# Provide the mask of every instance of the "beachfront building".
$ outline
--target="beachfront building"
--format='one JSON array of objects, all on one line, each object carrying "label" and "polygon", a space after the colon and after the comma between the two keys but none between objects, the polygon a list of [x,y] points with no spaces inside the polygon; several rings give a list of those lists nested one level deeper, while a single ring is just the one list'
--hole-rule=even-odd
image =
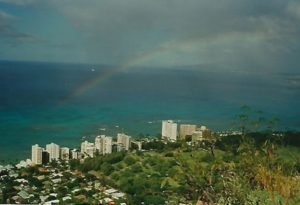
[{"label": "beachfront building", "polygon": [[175,123],[171,120],[163,120],[162,123],[162,137],[170,141],[176,141],[177,137],[177,123]]},{"label": "beachfront building", "polygon": [[100,135],[95,138],[95,148],[98,153],[103,155],[107,154],[111,154],[112,152],[112,137],[104,136],[106,135]]},{"label": "beachfront building", "polygon": [[42,164],[42,155],[43,149],[41,146],[40,148],[38,144],[36,144],[32,146],[32,159],[31,159],[33,164],[38,165]]},{"label": "beachfront building", "polygon": [[192,143],[196,143],[200,142],[204,140],[203,133],[203,131],[199,130],[198,131],[194,131],[192,135]]},{"label": "beachfront building", "polygon": [[103,148],[102,152],[103,150],[102,154],[111,154],[112,152],[112,137],[110,137],[106,136],[103,140]]},{"label": "beachfront building", "polygon": [[53,160],[58,160],[60,156],[60,149],[59,145],[58,145],[54,143],[51,143],[46,145],[46,150],[49,154],[49,158],[50,162]]},{"label": "beachfront building", "polygon": [[70,153],[71,153],[71,157],[69,158],[74,159],[81,159],[79,157],[81,153],[76,149],[72,149]]},{"label": "beachfront building", "polygon": [[205,140],[209,140],[211,136],[211,134],[212,134],[210,129],[209,129],[205,126],[200,126],[202,127],[195,129],[197,130],[193,132],[192,137],[192,141],[193,143],[197,143],[201,142]]},{"label": "beachfront building", "polygon": [[192,136],[193,132],[195,132],[197,127],[196,125],[190,124],[181,124],[180,127],[179,133],[180,139],[184,140],[186,137],[187,136]]},{"label": "beachfront building", "polygon": [[118,151],[126,150],[127,152],[130,149],[131,145],[131,137],[123,133],[118,133],[117,138]]},{"label": "beachfront building", "polygon": [[84,157],[94,157],[95,150],[95,146],[94,143],[91,143],[87,141],[85,141],[81,143],[81,153],[84,154]]},{"label": "beachfront building", "polygon": [[70,149],[67,147],[62,147],[60,150],[60,158],[63,160],[69,160],[70,158]]},{"label": "beachfront building", "polygon": [[103,149],[102,142],[104,137],[105,139],[105,135],[100,135],[99,137],[98,135],[95,139],[95,147],[96,151],[99,151],[97,152],[102,153],[102,147]]}]

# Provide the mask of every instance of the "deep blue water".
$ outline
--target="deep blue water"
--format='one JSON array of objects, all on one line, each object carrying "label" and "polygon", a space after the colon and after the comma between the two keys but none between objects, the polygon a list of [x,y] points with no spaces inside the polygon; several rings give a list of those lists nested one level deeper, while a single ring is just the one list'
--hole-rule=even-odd
[{"label": "deep blue water", "polygon": [[142,133],[154,135],[160,132],[160,119],[172,119],[206,125],[214,130],[234,128],[233,124],[241,106],[246,104],[257,110],[262,110],[266,117],[275,116],[281,119],[277,129],[300,129],[300,75],[296,73],[263,73],[215,71],[204,67],[160,68],[136,68],[123,71],[113,71],[114,75],[77,96],[71,95],[82,85],[90,81],[96,76],[103,75],[115,68],[110,66],[92,65],[56,64],[1,61],[0,66],[0,160],[30,158],[31,145],[37,143],[43,146],[47,143],[53,142],[72,147],[78,147],[82,136],[92,137],[103,132],[99,128],[107,128],[107,133],[114,134],[119,131],[124,131],[131,135],[135,136]]}]

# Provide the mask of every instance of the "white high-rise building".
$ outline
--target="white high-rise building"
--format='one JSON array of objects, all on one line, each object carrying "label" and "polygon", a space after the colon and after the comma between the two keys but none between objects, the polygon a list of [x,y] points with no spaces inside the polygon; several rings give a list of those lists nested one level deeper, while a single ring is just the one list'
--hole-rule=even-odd
[{"label": "white high-rise building", "polygon": [[171,120],[165,120],[163,121],[162,122],[162,137],[167,139],[168,140],[172,141],[176,141],[177,137],[177,123],[175,123]]},{"label": "white high-rise building", "polygon": [[118,151],[124,150],[128,151],[130,149],[131,141],[131,137],[123,133],[118,133],[117,137]]},{"label": "white high-rise building", "polygon": [[98,154],[102,153],[103,145],[102,147],[103,142],[102,144],[103,138],[105,138],[105,135],[99,135],[101,136],[97,136],[95,139],[95,149],[100,153]]},{"label": "white high-rise building", "polygon": [[112,152],[112,137],[108,137],[108,136],[104,138],[103,141],[103,152],[101,153],[106,154],[111,154]]},{"label": "white high-rise building", "polygon": [[112,153],[112,137],[109,137],[104,135],[100,135],[95,138],[95,146],[96,150],[100,153],[98,154],[103,154],[103,155]]},{"label": "white high-rise building", "polygon": [[76,149],[72,149],[71,152],[71,159],[82,159],[84,156],[84,154],[80,152],[80,151]]},{"label": "white high-rise building", "polygon": [[84,154],[85,157],[94,157],[95,150],[95,146],[94,143],[91,143],[87,141],[85,141],[81,143],[81,153]]},{"label": "white high-rise building", "polygon": [[46,146],[46,150],[49,154],[49,158],[50,162],[53,160],[58,160],[60,156],[60,149],[59,145],[58,145],[54,143],[50,143],[52,144],[47,144]]},{"label": "white high-rise building", "polygon": [[69,160],[70,158],[70,149],[67,147],[62,147],[60,150],[60,158],[63,160]]},{"label": "white high-rise building", "polygon": [[79,151],[75,149],[71,150],[71,158],[74,159],[78,159],[78,153]]},{"label": "white high-rise building", "polygon": [[186,139],[184,138],[188,135],[192,135],[193,133],[194,132],[195,132],[197,127],[196,125],[188,124],[181,124],[180,127],[179,135],[181,139]]},{"label": "white high-rise building", "polygon": [[42,164],[42,155],[43,149],[41,146],[40,148],[38,144],[34,145],[32,147],[32,163],[37,165]]}]

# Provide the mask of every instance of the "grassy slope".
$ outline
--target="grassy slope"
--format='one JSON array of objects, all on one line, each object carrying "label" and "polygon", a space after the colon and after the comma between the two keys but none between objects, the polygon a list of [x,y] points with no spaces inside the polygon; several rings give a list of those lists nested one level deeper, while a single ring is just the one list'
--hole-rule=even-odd
[{"label": "grassy slope", "polygon": [[[245,170],[239,171],[240,166],[245,166],[238,161],[249,157],[243,153],[238,156],[234,156],[230,153],[215,149],[215,158],[213,158],[208,150],[200,149],[189,150],[186,147],[172,150],[165,150],[161,152],[154,151],[150,151],[139,154],[135,153],[128,153],[122,161],[113,164],[114,171],[109,174],[108,179],[111,183],[118,187],[123,191],[130,194],[134,198],[139,198],[143,201],[146,196],[159,196],[170,201],[174,204],[187,201],[183,198],[190,198],[190,201],[195,201],[199,195],[196,190],[207,187],[209,182],[213,185],[215,190],[220,189],[220,193],[224,188],[220,176],[225,173],[233,172],[237,177],[232,179],[237,179],[229,189],[233,192],[242,192],[240,193],[233,193],[238,196],[243,194],[249,197],[249,201],[259,199],[265,204],[274,204],[274,201],[284,201],[280,195],[275,194],[273,200],[271,200],[270,193],[266,190],[258,187],[249,189],[248,182],[242,179],[243,175],[249,174]],[[295,165],[296,162],[300,160],[300,149],[295,147],[282,147],[277,150],[278,158],[283,164]],[[289,200],[289,204],[295,205],[299,203],[297,195],[293,199]],[[300,191],[300,183],[297,183],[298,187]]]}]

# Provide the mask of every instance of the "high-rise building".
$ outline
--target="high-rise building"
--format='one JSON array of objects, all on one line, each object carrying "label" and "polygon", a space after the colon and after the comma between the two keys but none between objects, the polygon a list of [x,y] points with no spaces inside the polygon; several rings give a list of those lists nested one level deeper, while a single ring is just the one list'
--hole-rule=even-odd
[{"label": "high-rise building", "polygon": [[50,160],[49,155],[49,153],[45,150],[43,148],[42,155],[42,164],[44,165],[48,164]]},{"label": "high-rise building", "polygon": [[108,136],[104,138],[103,141],[103,154],[111,154],[112,152],[112,137],[108,137]]},{"label": "high-rise building", "polygon": [[60,149],[59,145],[58,145],[54,143],[50,143],[52,144],[47,144],[46,146],[46,150],[49,154],[49,158],[50,162],[53,160],[58,160],[60,156]]},{"label": "high-rise building", "polygon": [[94,143],[91,143],[87,141],[85,141],[81,143],[81,153],[84,154],[85,157],[94,157],[95,150],[95,146]]},{"label": "high-rise building", "polygon": [[199,130],[198,131],[194,131],[192,135],[192,141],[193,143],[197,143],[203,141],[204,140],[203,135],[203,131]]},{"label": "high-rise building", "polygon": [[41,146],[40,148],[38,144],[34,145],[32,147],[32,163],[38,165],[42,164],[42,155],[43,149]]},{"label": "high-rise building", "polygon": [[80,152],[76,149],[72,149],[71,152],[71,159],[78,159],[78,154]]},{"label": "high-rise building", "polygon": [[97,152],[98,150],[99,154],[102,153],[103,145],[102,146],[103,142],[102,144],[103,138],[105,138],[105,135],[99,135],[101,136],[97,136],[95,139],[95,148]]},{"label": "high-rise building", "polygon": [[70,149],[67,147],[62,147],[60,150],[60,158],[63,160],[69,160],[70,158]]},{"label": "high-rise building", "polygon": [[131,142],[131,137],[123,133],[118,133],[117,137],[118,151],[126,150],[127,152],[130,148]]},{"label": "high-rise building", "polygon": [[112,137],[109,137],[104,135],[100,135],[95,138],[95,147],[99,154],[103,154],[103,155],[112,153]]},{"label": "high-rise building", "polygon": [[166,120],[162,121],[162,137],[168,140],[172,141],[176,141],[177,137],[177,123],[175,123],[171,120]]},{"label": "high-rise building", "polygon": [[200,126],[202,127],[195,129],[197,130],[193,132],[192,137],[192,142],[195,143],[200,142],[205,140],[209,140],[212,134],[211,130],[210,130],[205,126]]},{"label": "high-rise building", "polygon": [[76,149],[72,149],[74,150],[71,150],[70,154],[71,154],[70,158],[73,159],[84,159],[85,155],[78,150]]},{"label": "high-rise building", "polygon": [[180,125],[180,129],[179,133],[180,139],[185,139],[186,136],[190,136],[192,135],[195,130],[196,132],[196,125],[188,124],[182,124]]}]

